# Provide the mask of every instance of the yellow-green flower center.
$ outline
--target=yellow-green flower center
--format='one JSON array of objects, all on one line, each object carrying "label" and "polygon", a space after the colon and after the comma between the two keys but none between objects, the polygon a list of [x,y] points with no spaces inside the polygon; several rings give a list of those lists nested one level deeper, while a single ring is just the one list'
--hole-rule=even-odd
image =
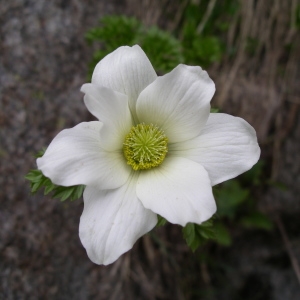
[{"label": "yellow-green flower center", "polygon": [[123,151],[128,164],[135,170],[139,170],[148,169],[159,166],[163,161],[168,151],[168,140],[166,136],[163,131],[156,126],[152,124],[148,125],[141,123],[136,126],[132,127],[130,131],[125,138],[123,145]]}]

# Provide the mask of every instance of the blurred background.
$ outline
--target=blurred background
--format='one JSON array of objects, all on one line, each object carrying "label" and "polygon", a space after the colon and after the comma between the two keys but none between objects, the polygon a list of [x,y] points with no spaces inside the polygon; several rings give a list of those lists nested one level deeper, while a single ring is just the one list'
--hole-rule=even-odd
[{"label": "blurred background", "polygon": [[[207,299],[300,300],[300,118],[300,34],[300,3],[296,0],[123,0],[106,1],[102,0],[12,0],[8,1],[0,0],[0,251],[0,299]],[[36,168],[34,154],[48,145],[55,135],[63,129],[93,119],[84,106],[79,88],[89,80],[93,67],[98,60],[122,44],[131,45],[139,43],[149,57],[159,75],[166,73],[180,63],[202,66],[216,83],[217,90],[211,105],[220,111],[244,118],[256,129],[262,150],[260,162],[249,172],[214,189],[218,210],[215,222],[216,236],[210,241],[202,231],[198,249],[193,253],[186,243],[181,227],[168,224],[158,228],[138,241],[132,250],[108,267],[98,266],[90,262],[78,237],[79,220],[83,207],[82,200],[61,202],[40,191],[31,196],[29,182],[23,178],[29,170]]]}]

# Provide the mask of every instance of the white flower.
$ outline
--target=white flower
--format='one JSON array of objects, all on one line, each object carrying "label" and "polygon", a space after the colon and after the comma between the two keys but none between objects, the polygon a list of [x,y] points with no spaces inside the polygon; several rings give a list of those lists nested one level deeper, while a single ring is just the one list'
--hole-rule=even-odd
[{"label": "white flower", "polygon": [[200,224],[210,218],[217,210],[211,186],[234,177],[251,168],[258,160],[260,151],[254,129],[242,119],[224,114],[210,113],[210,102],[215,90],[215,85],[206,72],[199,67],[180,65],[166,75],[158,77],[145,54],[139,46],[119,48],[99,62],[94,71],[91,83],[83,85],[81,90],[85,93],[84,101],[88,109],[99,121],[81,123],[73,128],[64,130],[55,137],[43,157],[37,160],[38,168],[57,185],[69,186],[82,184],[86,186],[84,193],[84,210],[80,220],[79,235],[89,257],[94,263],[107,265],[115,261],[118,257],[131,248],[137,239],[152,229],[157,224],[157,213],[172,223],[184,226],[189,222]]}]

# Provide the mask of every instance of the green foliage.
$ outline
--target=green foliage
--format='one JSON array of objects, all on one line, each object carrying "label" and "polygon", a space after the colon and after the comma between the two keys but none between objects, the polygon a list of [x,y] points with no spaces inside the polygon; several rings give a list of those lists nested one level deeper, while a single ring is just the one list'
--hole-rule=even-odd
[{"label": "green foliage", "polygon": [[[70,187],[59,186],[52,183],[50,179],[43,175],[41,171],[37,169],[34,170],[30,170],[28,174],[24,178],[30,181],[31,193],[35,194],[39,189],[44,188],[44,196],[52,192],[52,198],[57,198],[63,201],[69,199],[73,201],[81,197],[83,193],[85,186],[83,185],[70,186]],[[46,149],[43,149],[37,153],[36,157],[42,157],[44,154]]]},{"label": "green foliage", "polygon": [[159,215],[157,215],[158,221],[156,227],[160,227],[165,225],[167,222],[167,220],[161,216]]},{"label": "green foliage", "polygon": [[[180,34],[182,38],[183,52],[185,63],[195,65],[199,65],[205,68],[212,64],[212,63],[221,61],[226,49],[225,45],[226,41],[226,34],[223,33],[228,30],[232,17],[237,13],[239,6],[239,2],[236,0],[230,0],[220,1],[215,5],[208,18],[207,17],[210,1],[208,0],[204,0],[197,4],[192,2],[188,5],[184,15],[183,24],[183,28]],[[198,30],[200,23],[202,28],[201,32]]]},{"label": "green foliage", "polygon": [[237,210],[242,203],[246,201],[246,200],[249,195],[249,190],[241,187],[240,183],[236,180],[229,180],[231,181],[224,182],[221,186],[214,189],[214,194],[217,202],[218,212],[219,217],[227,217],[232,219],[236,214]]},{"label": "green foliage", "polygon": [[257,211],[256,211],[247,216],[246,216],[241,219],[241,223],[244,227],[249,228],[256,228],[260,229],[269,230],[273,229],[273,224],[269,217]]},{"label": "green foliage", "polygon": [[194,253],[200,245],[204,244],[207,240],[216,238],[216,234],[213,225],[213,220],[211,217],[211,219],[199,225],[193,223],[189,223],[182,229],[184,238],[185,238],[187,244],[191,249]]},{"label": "green foliage", "polygon": [[269,217],[258,211],[255,199],[251,193],[251,190],[256,186],[262,185],[263,169],[264,165],[264,161],[259,161],[253,168],[236,179],[230,180],[213,189],[218,209],[218,215],[223,221],[223,225],[225,224],[225,220],[239,224],[245,228],[249,229],[253,228],[266,230],[270,230],[273,228],[273,224]]},{"label": "green foliage", "polygon": [[181,54],[181,47],[180,42],[167,32],[161,30],[154,26],[149,28],[148,30],[144,29],[144,32],[138,36],[137,41],[141,46],[147,55],[153,66],[156,71],[160,72],[168,72],[175,68],[179,63],[183,62],[183,58]]},{"label": "green foliage", "polygon": [[240,176],[241,182],[245,185],[249,186],[250,185],[258,186],[262,185],[263,181],[262,176],[263,178],[263,169],[265,165],[265,162],[261,160],[257,162],[251,169]]},{"label": "green foliage", "polygon": [[101,19],[100,26],[95,28],[90,29],[86,34],[85,37],[87,41],[90,45],[97,41],[102,43],[102,47],[99,48],[94,54],[91,62],[89,65],[89,76],[91,77],[96,64],[104,57],[119,47],[125,45],[131,46],[135,44],[135,40],[137,33],[140,30],[141,24],[137,19],[123,16],[106,16]]},{"label": "green foliage", "polygon": [[215,241],[219,244],[223,246],[230,246],[232,243],[232,239],[229,231],[225,225],[220,221],[214,223],[215,237]]},{"label": "green foliage", "polygon": [[[222,0],[217,2],[212,11],[210,16],[207,20],[204,27],[203,31],[203,35],[210,35],[221,36],[222,32],[227,30],[230,23],[232,19],[237,13],[240,5],[239,0]],[[199,4],[195,4],[191,3],[188,8],[191,11],[187,11],[188,14],[185,19],[194,22],[198,24],[203,21],[208,9],[211,0],[202,0]],[[193,13],[190,12],[193,11]]]},{"label": "green foliage", "polygon": [[224,50],[221,42],[219,38],[212,36],[197,36],[195,31],[190,35],[186,36],[183,41],[183,51],[186,63],[193,65],[200,65],[205,68],[206,68],[210,65],[215,62],[219,62],[221,60]]},{"label": "green foliage", "polygon": [[123,16],[107,16],[101,19],[100,26],[89,30],[86,35],[86,39],[90,45],[96,42],[100,42],[100,48],[93,54],[93,59],[89,66],[89,72],[91,76],[96,64],[105,56],[121,46],[127,45],[130,46],[137,44],[141,46],[149,58],[156,71],[160,73],[164,73],[171,70],[180,63],[184,61],[181,52],[181,45],[179,41],[169,33],[154,26],[146,29],[137,19]]},{"label": "green foliage", "polygon": [[91,44],[96,41],[104,42],[105,46],[106,52],[110,53],[120,46],[127,45],[133,45],[136,35],[139,31],[141,27],[141,23],[137,19],[124,16],[116,16],[106,16],[101,19],[100,26],[89,30],[86,34],[85,39]]},{"label": "green foliage", "polygon": [[195,4],[192,2],[188,4],[183,16],[182,25],[182,29],[177,33],[180,38],[178,38],[166,31],[160,29],[155,26],[148,28],[136,19],[124,16],[106,16],[101,19],[99,26],[88,31],[86,35],[86,39],[90,45],[98,41],[98,48],[95,52],[92,61],[89,66],[89,74],[91,77],[95,65],[105,56],[121,46],[126,45],[130,46],[137,44],[141,46],[149,58],[155,69],[158,73],[167,73],[180,63],[195,65],[199,65],[205,68],[215,62],[220,62],[225,52],[225,40],[222,39],[222,34],[228,30],[232,16],[237,12],[239,5],[238,0],[226,0],[219,3],[214,7],[210,16],[206,21],[201,33],[197,33],[197,28],[205,17],[209,4],[210,0],[206,0]]},{"label": "green foliage", "polygon": [[42,157],[44,154],[46,150],[46,148],[42,148],[42,150],[38,151],[36,155],[34,156],[37,158]]}]

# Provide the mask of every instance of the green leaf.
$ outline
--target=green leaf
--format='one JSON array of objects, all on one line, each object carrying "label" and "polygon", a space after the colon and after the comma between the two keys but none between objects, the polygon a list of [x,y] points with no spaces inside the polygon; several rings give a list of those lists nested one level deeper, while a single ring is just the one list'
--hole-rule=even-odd
[{"label": "green leaf", "polygon": [[77,185],[79,186],[75,186],[73,193],[71,197],[71,200],[75,200],[81,198],[83,194],[85,187],[84,185]]},{"label": "green leaf", "polygon": [[207,240],[211,239],[215,239],[215,232],[213,226],[213,218],[211,218],[211,219],[199,225],[200,224],[189,223],[182,229],[184,238],[185,238],[187,244],[194,253],[200,245],[204,244]]},{"label": "green leaf", "polygon": [[41,149],[43,150],[38,151],[36,155],[34,156],[37,158],[42,157],[44,154],[46,150],[46,148]]},{"label": "green leaf", "polygon": [[86,33],[85,37],[87,41],[90,45],[96,42],[101,42],[101,49],[99,49],[94,53],[93,58],[89,66],[89,77],[91,78],[94,69],[97,63],[108,54],[112,52],[119,47],[124,45],[131,46],[137,44],[136,37],[142,26],[140,22],[137,19],[124,16],[119,16],[111,15],[103,17],[100,21],[100,26],[91,29]]},{"label": "green leaf", "polygon": [[183,59],[181,47],[181,42],[172,35],[166,31],[161,30],[155,26],[147,28],[140,23],[137,19],[124,16],[106,16],[101,19],[99,27],[93,28],[87,32],[85,37],[89,44],[91,44],[97,41],[101,42],[99,49],[96,50],[93,56],[93,59],[89,66],[90,77],[96,64],[105,56],[121,46],[127,45],[132,46],[138,44],[141,46],[147,55],[155,69],[160,73],[169,72],[179,64],[183,62]]},{"label": "green leaf", "polygon": [[30,170],[28,174],[24,178],[31,182],[30,183],[31,191],[34,195],[39,189],[44,188],[44,195],[46,195],[52,192],[52,198],[60,198],[62,202],[63,201],[68,200],[66,199],[75,200],[81,197],[83,193],[85,187],[84,185],[80,185],[67,187],[59,186],[52,183],[50,179],[43,175],[43,173],[39,170]]},{"label": "green leaf", "polygon": [[32,192],[32,193],[36,193],[39,188],[41,187],[43,182],[41,181],[33,183],[32,188],[31,186]]},{"label": "green leaf", "polygon": [[207,227],[212,227],[214,224],[214,217],[213,217],[208,220],[204,222],[197,226],[199,226],[202,228]]},{"label": "green leaf", "polygon": [[215,237],[215,231],[213,227],[201,227],[196,225],[196,230],[199,235],[205,239],[214,239]]},{"label": "green leaf", "polygon": [[218,216],[225,216],[230,218],[234,217],[236,211],[241,204],[245,202],[249,195],[249,190],[241,187],[240,183],[236,180],[230,180],[215,188],[214,193],[218,208]]},{"label": "green leaf", "polygon": [[157,215],[158,221],[156,227],[164,226],[167,222],[167,220],[161,216],[159,215]]},{"label": "green leaf", "polygon": [[265,163],[263,160],[259,160],[252,168],[240,176],[241,181],[246,185],[256,185],[258,186],[262,184],[264,180],[263,177],[263,169],[265,165]]},{"label": "green leaf", "polygon": [[218,108],[211,108],[210,113],[216,113],[220,112],[220,109]]},{"label": "green leaf", "polygon": [[185,63],[195,65],[200,65],[206,68],[213,63],[221,61],[224,52],[224,48],[221,41],[218,36],[198,36],[194,27],[190,24],[184,28],[185,35],[183,39],[183,52]]},{"label": "green leaf", "polygon": [[142,48],[148,57],[152,64],[155,70],[160,73],[165,73],[170,71],[175,68],[178,64],[183,62],[183,59],[181,47],[181,43],[174,37],[169,33],[158,28],[154,26],[146,30],[141,31],[136,40]]},{"label": "green leaf", "polygon": [[196,235],[195,224],[191,223],[188,223],[183,229],[183,235],[185,239],[188,246],[190,247],[193,252],[199,247],[202,241],[203,240]]},{"label": "green leaf", "polygon": [[226,227],[220,222],[218,222],[214,224],[215,234],[216,239],[215,239],[217,243],[223,246],[230,246],[232,243],[232,241],[230,233]]},{"label": "green leaf", "polygon": [[44,175],[40,172],[42,171],[36,170],[30,170],[28,174],[25,176],[25,180],[26,179],[32,182],[37,182],[41,180],[43,176]]},{"label": "green leaf", "polygon": [[137,19],[129,17],[123,16],[110,15],[103,17],[100,21],[100,26],[92,29],[87,32],[85,37],[87,41],[91,44],[96,41],[103,42],[108,50],[110,52],[121,46],[128,45],[132,45],[134,41],[136,34],[139,30],[141,23]]},{"label": "green leaf", "polygon": [[47,195],[48,194],[56,188],[57,187],[53,184],[52,183],[49,178],[45,185],[44,195]]},{"label": "green leaf", "polygon": [[259,212],[253,212],[253,213],[241,219],[241,223],[244,227],[249,228],[255,228],[267,230],[272,230],[273,228],[273,223],[268,216]]}]

